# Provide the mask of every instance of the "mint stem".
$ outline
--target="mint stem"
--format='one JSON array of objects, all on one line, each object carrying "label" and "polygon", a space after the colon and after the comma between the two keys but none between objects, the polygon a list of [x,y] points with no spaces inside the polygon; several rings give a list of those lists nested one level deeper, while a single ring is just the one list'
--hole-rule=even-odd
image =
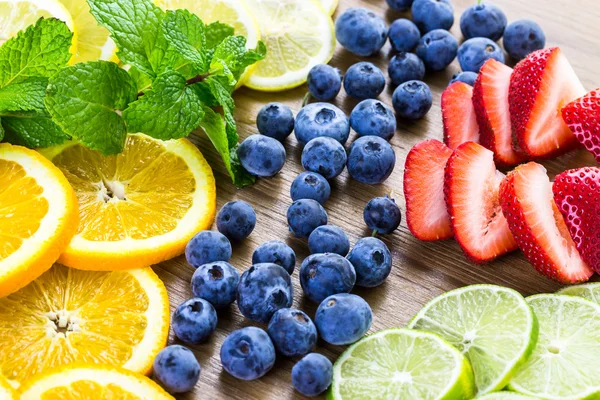
[{"label": "mint stem", "polygon": [[377,233],[378,233],[376,229],[375,228],[372,232],[372,236],[371,234],[372,237],[376,237]]},{"label": "mint stem", "polygon": [[306,106],[310,100],[311,96],[310,92],[307,92],[303,99],[302,103],[302,107]]},{"label": "mint stem", "polygon": [[482,0],[478,0],[477,3],[477,5],[482,5],[480,4],[484,1]]}]

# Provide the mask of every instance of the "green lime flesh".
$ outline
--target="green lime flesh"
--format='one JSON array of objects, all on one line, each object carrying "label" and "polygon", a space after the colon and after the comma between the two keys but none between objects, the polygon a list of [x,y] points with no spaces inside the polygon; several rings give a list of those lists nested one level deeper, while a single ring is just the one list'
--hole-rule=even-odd
[{"label": "green lime flesh", "polygon": [[528,396],[513,392],[505,391],[501,391],[499,392],[494,392],[477,398],[477,400],[538,400],[539,398]]}]

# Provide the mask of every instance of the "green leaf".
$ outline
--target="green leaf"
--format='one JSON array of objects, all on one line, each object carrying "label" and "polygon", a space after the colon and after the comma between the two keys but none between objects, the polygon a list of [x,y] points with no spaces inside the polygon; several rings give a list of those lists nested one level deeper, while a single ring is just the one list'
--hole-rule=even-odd
[{"label": "green leaf", "polygon": [[4,87],[10,84],[24,81],[31,77],[49,77],[55,73],[68,62],[71,56],[69,52],[71,44],[72,34],[64,22],[52,18],[38,20],[35,25],[31,25],[24,31],[19,32],[16,37],[11,38],[0,47],[0,87]]},{"label": "green leaf", "polygon": [[2,123],[2,119],[0,118],[0,140],[1,142],[4,138],[5,134],[3,126],[1,125]]},{"label": "green leaf", "polygon": [[166,17],[162,20],[162,27],[166,40],[173,49],[192,65],[195,76],[206,72],[208,68],[205,52],[206,43],[205,38],[205,29],[204,24],[200,18],[186,10],[177,10],[173,11],[167,11]]},{"label": "green leaf", "polygon": [[152,84],[151,78],[143,73],[137,68],[135,66],[131,66],[127,71],[136,84],[137,89],[138,93],[143,92],[151,88]]},{"label": "green leaf", "polygon": [[246,50],[246,38],[242,36],[231,36],[226,38],[216,47],[211,63],[210,72],[214,74],[223,75],[227,77],[230,84],[234,86],[247,66],[253,64],[258,61],[263,59],[266,54],[266,46],[260,40],[255,50]]},{"label": "green leaf", "polygon": [[0,89],[0,111],[45,111],[44,98],[49,79],[45,77],[32,77],[11,84]]},{"label": "green leaf", "polygon": [[60,144],[69,139],[69,136],[64,133],[61,128],[52,121],[50,117],[34,113],[15,113],[10,116],[8,115],[2,116],[2,125],[5,131],[5,137],[8,142],[24,146],[30,148],[42,148]]},{"label": "green leaf", "polygon": [[225,123],[220,115],[209,107],[203,105],[204,117],[200,123],[200,126],[205,132],[221,156],[224,162],[226,168],[231,177],[233,182],[236,186],[241,187],[254,183],[255,178],[248,173],[240,164],[236,154],[237,145],[230,148],[226,132]]},{"label": "green leaf", "polygon": [[136,99],[137,91],[135,83],[126,71],[120,68],[114,63],[104,61],[84,62],[63,69],[50,79],[45,100],[46,106],[54,121],[69,135],[79,140],[89,148],[100,151],[104,154],[116,154],[122,151],[127,131],[120,110],[124,110],[128,104]]},{"label": "green leaf", "polygon": [[206,26],[205,30],[206,44],[206,49],[214,49],[219,44],[226,38],[234,34],[234,29],[230,26],[217,21]]},{"label": "green leaf", "polygon": [[141,132],[158,139],[167,140],[185,137],[198,126],[203,116],[202,104],[194,89],[187,85],[185,77],[175,71],[169,70],[158,76],[153,83],[152,89],[148,91],[136,101],[130,104],[123,114],[129,132]]},{"label": "green leaf", "polygon": [[236,123],[233,115],[235,108],[235,103],[231,95],[232,88],[228,86],[226,78],[215,76],[210,76],[205,80],[209,86],[210,91],[218,105],[222,107],[222,109],[226,125],[226,130],[230,148],[237,144],[239,137],[238,138]]}]

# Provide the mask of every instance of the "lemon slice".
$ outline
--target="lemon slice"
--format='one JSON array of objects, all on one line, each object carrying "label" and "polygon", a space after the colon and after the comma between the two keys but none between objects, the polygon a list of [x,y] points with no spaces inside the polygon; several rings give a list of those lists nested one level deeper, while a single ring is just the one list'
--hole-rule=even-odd
[{"label": "lemon slice", "polygon": [[169,303],[165,286],[150,268],[111,272],[80,271],[56,264],[50,270],[24,288],[0,300],[0,373],[16,385],[22,384],[34,375],[69,363],[78,362],[120,366],[133,371],[143,373],[150,372],[154,357],[166,344],[169,326]]},{"label": "lemon slice", "polygon": [[[217,21],[234,27],[234,34],[246,37],[247,41],[247,48],[252,49],[256,47],[260,38],[260,29],[254,17],[243,0],[155,0],[155,4],[166,10],[181,9],[185,9],[199,16],[206,25]],[[254,68],[253,64],[242,74],[238,87],[242,85],[248,78]]]},{"label": "lemon slice", "polygon": [[10,384],[4,377],[0,375],[0,400],[16,400],[17,396],[14,390]]},{"label": "lemon slice", "polygon": [[318,0],[321,5],[326,12],[330,15],[333,15],[338,5],[338,0]]},{"label": "lemon slice", "polygon": [[57,369],[33,378],[21,390],[21,400],[57,399],[66,400],[94,399],[111,400],[173,400],[173,398],[158,385],[147,377],[119,368],[97,365],[74,365]]},{"label": "lemon slice", "polygon": [[94,61],[99,59],[104,60],[118,61],[116,54],[117,49],[115,44],[109,36],[108,30],[104,27],[99,25],[90,12],[89,6],[85,0],[59,0],[71,15],[78,34],[77,46],[76,51],[70,61],[71,65],[78,62]]},{"label": "lemon slice", "polygon": [[245,85],[251,88],[264,91],[280,91],[294,88],[306,82],[307,75],[311,68],[317,64],[329,62],[333,55],[336,43],[333,24],[330,16],[325,13],[320,5],[313,0],[248,0],[248,5],[261,26],[261,36],[267,47],[267,54],[264,60],[257,63],[255,69]]},{"label": "lemon slice", "polygon": [[8,295],[23,287],[49,269],[69,243],[77,228],[78,221],[76,197],[68,182],[60,171],[46,159],[36,152],[23,147],[0,143],[0,297]]},{"label": "lemon slice", "polygon": [[216,193],[214,177],[210,167],[198,149],[186,139],[162,141],[140,134],[128,136],[123,152],[115,156],[103,156],[99,153],[73,142],[41,151],[61,169],[75,190],[80,206],[80,221],[77,233],[58,261],[63,264],[75,268],[91,270],[113,270],[146,267],[182,254],[188,241],[199,231],[210,228],[214,218],[216,206]]}]

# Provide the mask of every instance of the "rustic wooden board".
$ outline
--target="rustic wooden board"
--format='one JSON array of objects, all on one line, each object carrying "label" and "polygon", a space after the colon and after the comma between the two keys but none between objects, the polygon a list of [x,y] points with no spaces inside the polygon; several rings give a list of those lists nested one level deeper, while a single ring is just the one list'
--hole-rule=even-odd
[{"label": "rustic wooden board", "polygon": [[[520,253],[516,252],[487,265],[477,266],[468,262],[453,240],[425,244],[412,237],[403,220],[399,229],[392,235],[382,238],[393,252],[393,270],[387,282],[375,289],[358,288],[353,291],[367,300],[375,313],[371,332],[393,327],[401,327],[431,298],[445,291],[466,285],[480,283],[493,283],[515,288],[525,295],[556,290],[559,285],[537,274]],[[214,168],[218,189],[218,206],[235,199],[246,200],[256,209],[258,222],[256,229],[246,241],[234,245],[233,263],[241,272],[250,266],[252,251],[263,241],[278,239],[286,242],[297,252],[298,264],[308,255],[306,242],[295,238],[288,233],[285,214],[290,203],[289,188],[293,179],[302,169],[299,162],[301,150],[292,134],[286,143],[287,162],[281,173],[273,178],[260,180],[252,186],[239,191],[232,185],[209,141],[200,133],[192,137]],[[404,208],[402,185],[404,160],[408,151],[414,144],[427,138],[442,139],[440,107],[440,94],[459,67],[456,60],[447,70],[425,76],[434,96],[433,107],[425,119],[415,123],[398,120],[398,132],[391,141],[397,155],[397,164],[391,177],[383,184],[376,186],[364,185],[351,180],[345,172],[332,182],[332,195],[326,207],[331,223],[342,227],[348,234],[352,243],[369,234],[362,219],[362,211],[368,200],[391,192],[400,206]],[[595,0],[494,0],[506,12],[509,22],[522,18],[532,18],[540,24],[546,33],[548,46],[561,46],[588,91],[600,86],[600,3]],[[271,372],[258,381],[246,382],[235,379],[222,370],[219,358],[220,345],[229,332],[253,324],[244,319],[234,305],[219,313],[218,330],[206,344],[191,346],[201,363],[202,373],[195,390],[179,397],[183,399],[273,399],[302,398],[292,387],[290,373],[295,361],[280,356]],[[279,101],[286,103],[296,112],[300,109],[305,86],[285,93],[269,94],[242,89],[236,93],[236,118],[242,138],[257,132],[255,122],[257,112],[266,102]],[[168,287],[172,308],[192,296],[188,285],[193,272],[183,256],[153,267]],[[551,174],[582,165],[594,165],[593,157],[581,150],[544,163]],[[336,16],[344,9],[354,6],[368,7],[391,23],[394,19],[409,16],[389,10],[384,0],[341,0]],[[296,271],[293,276],[295,288],[294,306],[304,309],[312,318],[317,307],[303,298]],[[344,71],[360,59],[339,47],[331,64]],[[476,0],[454,0],[456,21],[452,31],[456,37],[461,37],[458,21],[463,10]],[[317,350],[334,361],[345,347],[327,345],[320,340]],[[387,43],[380,55],[369,59],[385,71],[392,54]],[[349,114],[357,102],[345,96],[342,90],[335,103]],[[388,87],[379,99],[390,105],[392,88]],[[352,133],[349,144],[356,136]]]}]

